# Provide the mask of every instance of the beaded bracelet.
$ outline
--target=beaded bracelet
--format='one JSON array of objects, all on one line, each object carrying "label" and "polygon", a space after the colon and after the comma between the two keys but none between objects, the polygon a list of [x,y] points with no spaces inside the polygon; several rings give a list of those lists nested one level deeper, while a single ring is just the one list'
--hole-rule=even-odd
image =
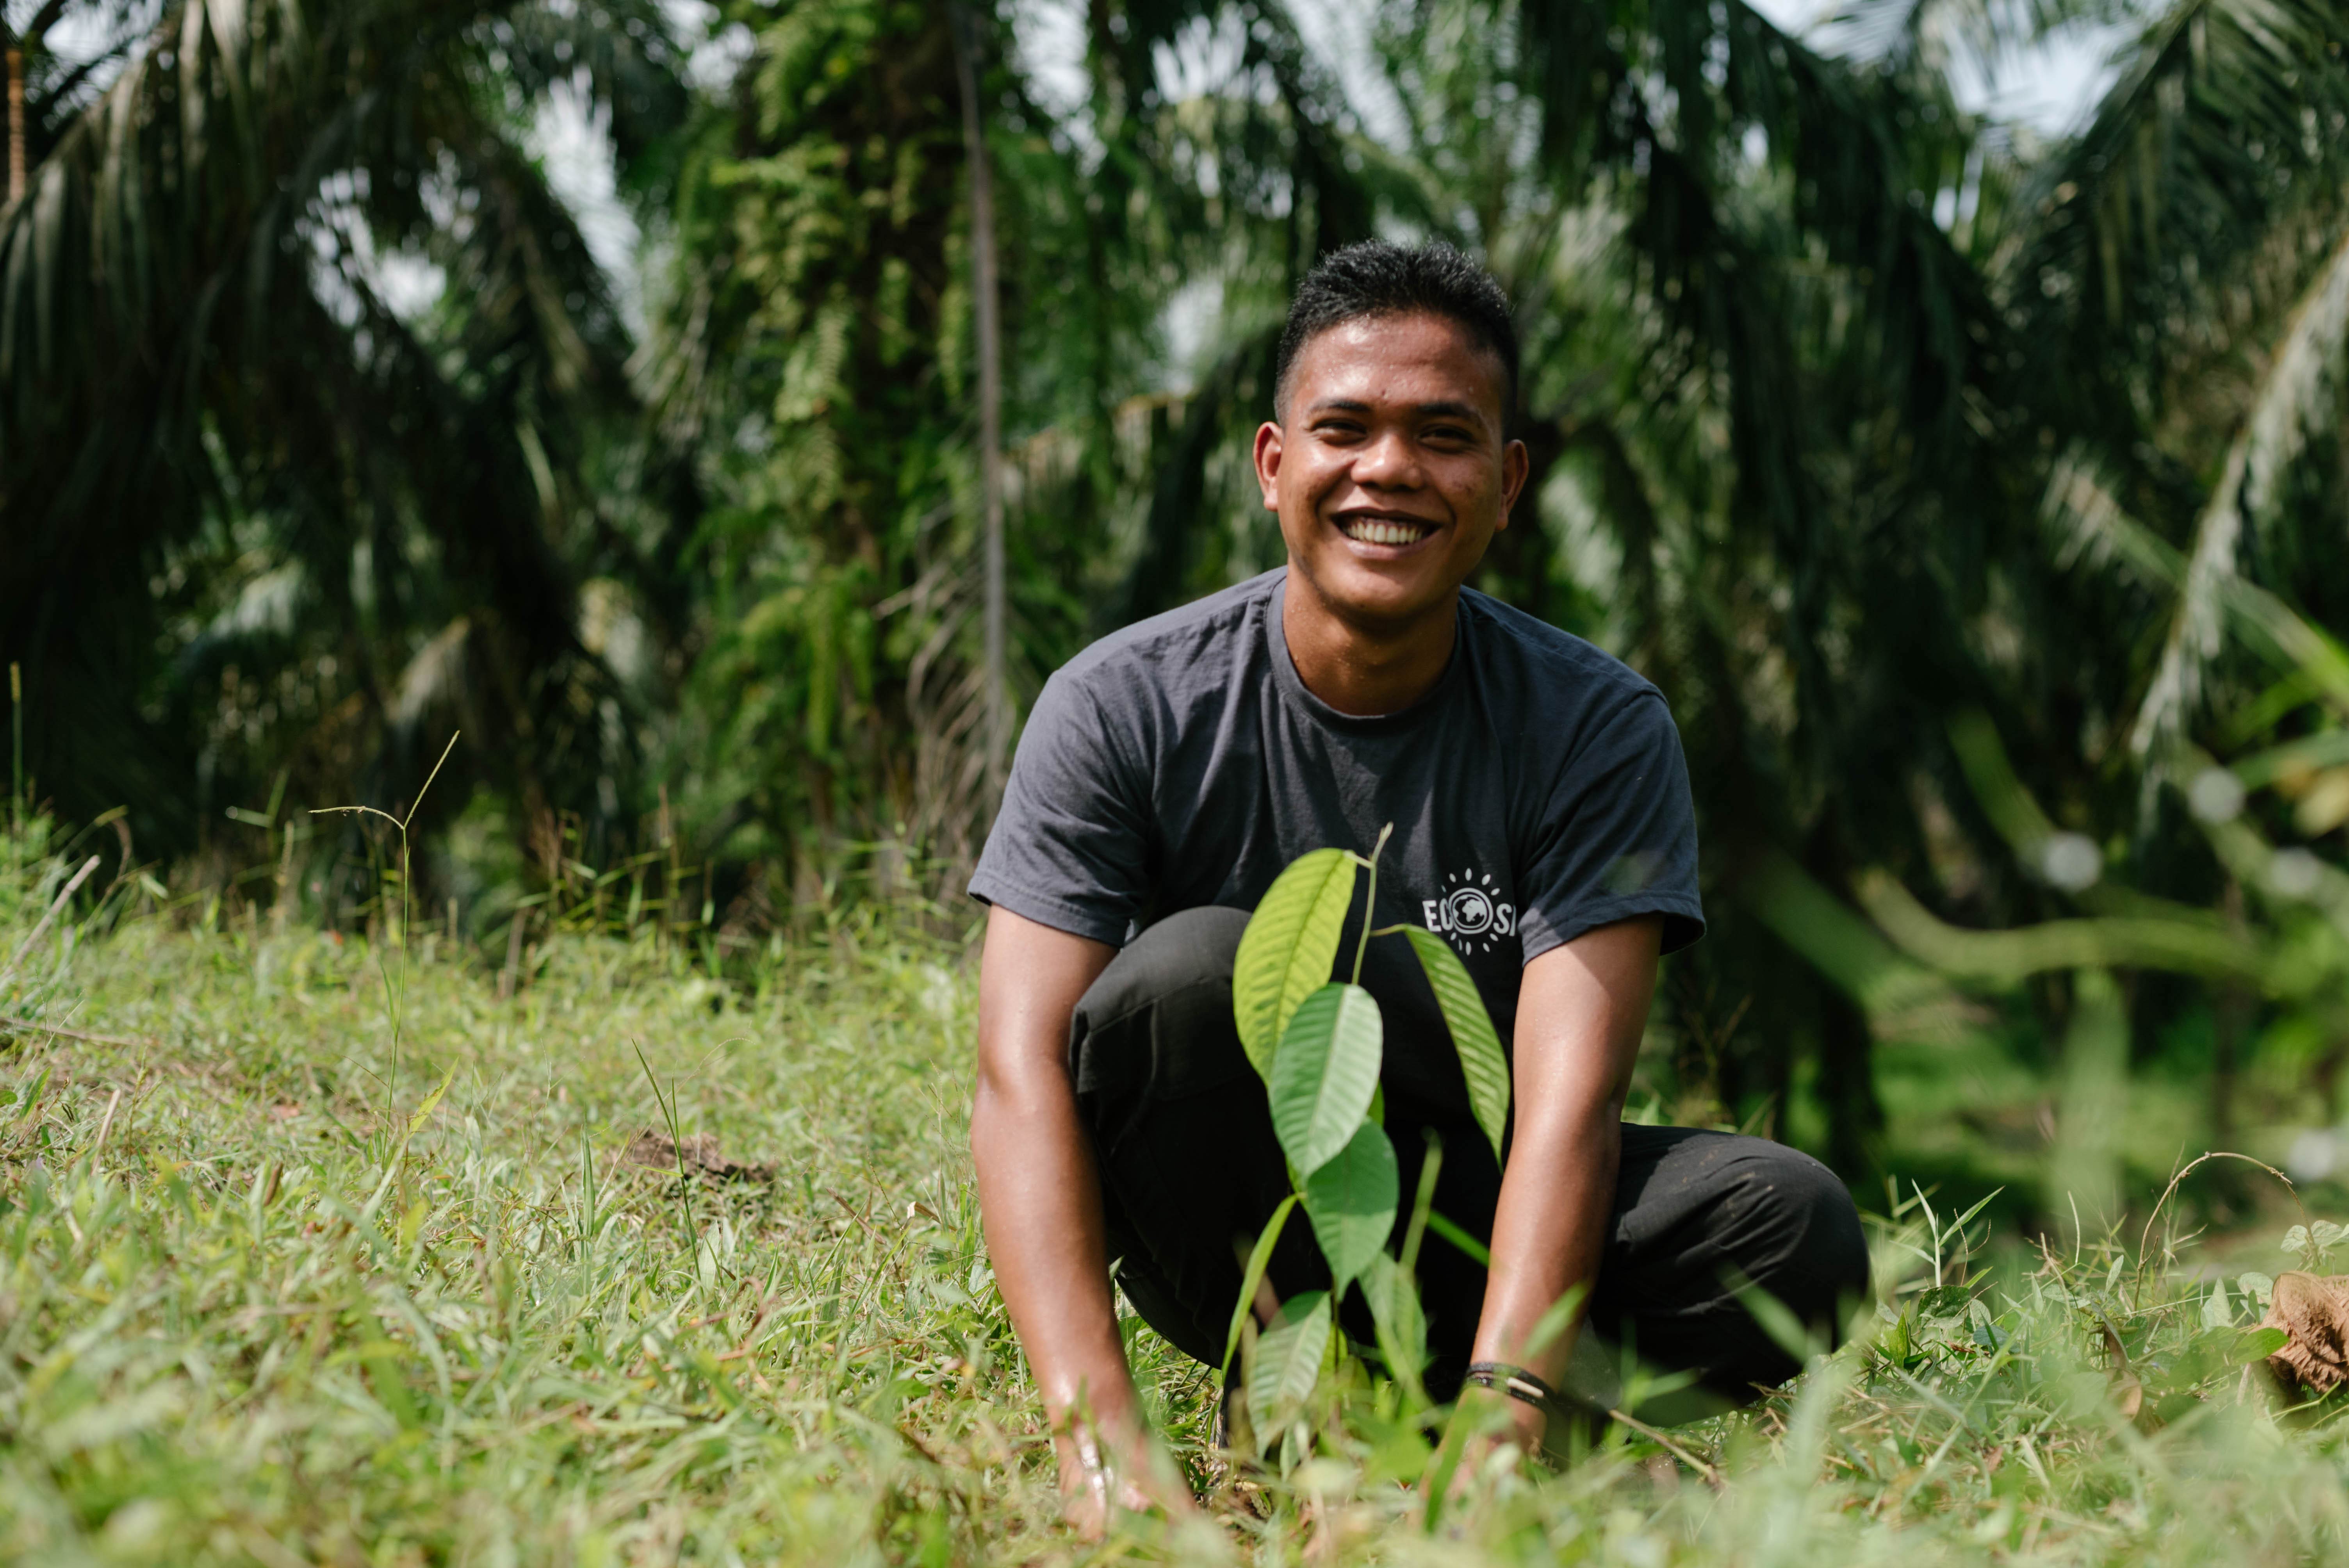
[{"label": "beaded bracelet", "polygon": [[1465,1381],[1504,1393],[1512,1398],[1548,1411],[1558,1404],[1557,1393],[1540,1377],[1527,1369],[1499,1362],[1481,1362],[1469,1365],[1464,1375]]}]

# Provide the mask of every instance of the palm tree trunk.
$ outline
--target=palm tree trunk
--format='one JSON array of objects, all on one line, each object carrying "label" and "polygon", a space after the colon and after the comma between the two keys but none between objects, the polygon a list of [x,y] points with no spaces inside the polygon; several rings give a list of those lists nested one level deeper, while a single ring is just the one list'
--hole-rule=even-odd
[{"label": "palm tree trunk", "polygon": [[1005,558],[1000,468],[1001,372],[997,256],[990,171],[980,110],[975,30],[968,6],[957,2],[950,8],[962,106],[970,187],[972,268],[979,377],[980,467],[983,511],[984,587],[983,595],[987,769],[989,810],[1001,800],[1011,727],[1006,673]]},{"label": "palm tree trunk", "polygon": [[8,146],[7,200],[12,204],[24,194],[27,180],[25,121],[24,56],[21,47],[12,45],[6,51],[7,134]]}]

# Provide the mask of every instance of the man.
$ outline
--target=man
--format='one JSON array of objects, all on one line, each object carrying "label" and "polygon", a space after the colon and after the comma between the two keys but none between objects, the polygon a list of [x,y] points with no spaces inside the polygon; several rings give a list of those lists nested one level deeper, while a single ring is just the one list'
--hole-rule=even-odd
[{"label": "man", "polygon": [[[1758,1326],[1740,1293],[1759,1288],[1822,1329],[1866,1289],[1867,1255],[1849,1196],[1816,1161],[1765,1140],[1619,1123],[1660,957],[1702,934],[1692,809],[1675,728],[1656,688],[1595,647],[1462,587],[1521,497],[1528,458],[1505,428],[1516,397],[1517,349],[1506,296],[1457,251],[1371,242],[1330,255],[1299,288],[1278,350],[1275,409],[1254,450],[1265,507],[1278,514],[1288,566],[1101,641],[1051,677],[1036,706],[970,891],[991,906],[983,958],[973,1154],[995,1274],[1055,1426],[1065,1495],[1097,1520],[1109,1505],[1190,1504],[1153,1468],[1114,1319],[1110,1268],[1144,1320],[1191,1357],[1218,1361],[1247,1247],[1289,1186],[1263,1090],[1236,1037],[1229,975],[1246,914],[1293,858],[1329,845],[1367,852],[1388,823],[1372,923],[1417,923],[1444,934],[1474,976],[1512,1057],[1514,1114],[1504,1177],[1470,1115],[1456,1056],[1420,969],[1400,935],[1373,939],[1363,977],[1385,1016],[1385,1121],[1411,1194],[1428,1148],[1441,1147],[1435,1210],[1489,1245],[1490,1265],[1432,1239],[1418,1262],[1438,1398],[1484,1366],[1473,1396],[1506,1406],[1518,1441],[1537,1449],[1574,1336],[1535,1338],[1544,1314],[1581,1286],[1594,1332],[1731,1401],[1791,1376],[1796,1365]],[[1305,1226],[1288,1227],[1268,1274],[1280,1297],[1328,1283]]]}]

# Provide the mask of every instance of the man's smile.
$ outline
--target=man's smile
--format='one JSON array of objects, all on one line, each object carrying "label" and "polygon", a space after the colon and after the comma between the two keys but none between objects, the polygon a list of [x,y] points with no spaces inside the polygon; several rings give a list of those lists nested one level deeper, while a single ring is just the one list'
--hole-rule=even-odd
[{"label": "man's smile", "polygon": [[1338,515],[1333,521],[1340,532],[1356,542],[1386,547],[1406,547],[1424,541],[1438,531],[1440,525],[1428,520],[1397,513],[1350,511]]}]

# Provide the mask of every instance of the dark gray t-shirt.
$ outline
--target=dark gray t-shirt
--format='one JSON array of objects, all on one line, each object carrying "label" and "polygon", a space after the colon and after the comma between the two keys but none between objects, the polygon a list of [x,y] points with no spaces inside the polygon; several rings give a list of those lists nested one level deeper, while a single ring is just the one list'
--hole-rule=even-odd
[{"label": "dark gray t-shirt", "polygon": [[[1662,913],[1665,952],[1692,943],[1703,931],[1692,799],[1675,726],[1657,688],[1597,647],[1471,590],[1462,593],[1454,655],[1436,686],[1407,710],[1373,718],[1343,716],[1311,695],[1296,671],[1280,628],[1284,568],[1097,641],[1048,680],[1021,737],[1000,811],[970,885],[972,895],[1060,930],[1117,944],[1160,917],[1200,904],[1252,908],[1291,860],[1319,847],[1370,851],[1384,823],[1394,829],[1379,861],[1377,925],[1414,923],[1443,933],[1476,981],[1505,1046],[1511,1042],[1523,965],[1590,929],[1639,914]],[[1364,976],[1386,1014],[1389,1075],[1460,1102],[1459,1071],[1424,981],[1400,935],[1374,940]],[[1361,894],[1340,959],[1350,973]]]}]

